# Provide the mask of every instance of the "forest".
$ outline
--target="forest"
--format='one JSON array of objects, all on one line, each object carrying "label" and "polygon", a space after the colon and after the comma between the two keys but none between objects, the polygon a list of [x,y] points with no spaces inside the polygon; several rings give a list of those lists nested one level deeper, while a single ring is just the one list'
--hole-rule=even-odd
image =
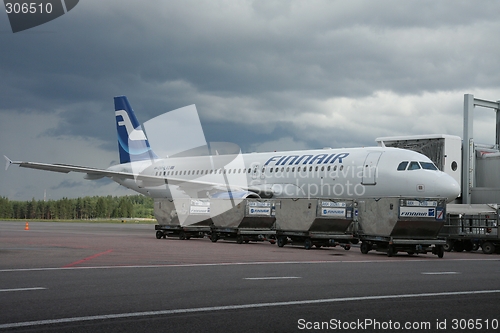
[{"label": "forest", "polygon": [[58,200],[47,200],[49,201],[31,199],[31,201],[12,201],[4,197],[0,197],[0,219],[31,219],[54,220],[74,220],[128,218],[154,218],[153,207],[154,203],[154,199],[140,195],[134,195],[132,196],[107,196],[103,197],[99,196],[87,197],[73,199],[65,198]]}]

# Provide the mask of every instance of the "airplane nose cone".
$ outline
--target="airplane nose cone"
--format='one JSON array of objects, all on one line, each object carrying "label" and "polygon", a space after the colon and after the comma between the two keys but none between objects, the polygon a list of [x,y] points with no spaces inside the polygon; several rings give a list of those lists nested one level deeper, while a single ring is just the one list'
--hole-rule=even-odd
[{"label": "airplane nose cone", "polygon": [[439,191],[441,195],[441,196],[446,197],[448,202],[450,202],[457,198],[460,194],[460,187],[457,181],[453,178],[447,174],[443,174],[440,178],[438,184],[439,182]]}]

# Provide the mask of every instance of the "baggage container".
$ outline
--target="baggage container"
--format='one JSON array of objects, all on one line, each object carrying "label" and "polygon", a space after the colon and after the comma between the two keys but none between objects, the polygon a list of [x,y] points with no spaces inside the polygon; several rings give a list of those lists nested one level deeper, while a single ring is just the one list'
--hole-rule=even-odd
[{"label": "baggage container", "polygon": [[223,199],[211,199],[211,214],[212,224],[210,236],[211,241],[215,243],[218,239],[235,240],[240,244],[244,242],[247,243],[251,241],[264,241],[275,242],[275,232],[274,227],[275,219],[275,204],[274,200],[268,199],[256,199],[251,198],[242,200],[234,201]]},{"label": "baggage container", "polygon": [[353,212],[353,200],[345,199],[280,199],[276,204],[276,235],[278,246],[282,247],[288,243],[296,243],[303,244],[306,249],[310,249],[313,246],[319,247],[340,245],[349,251],[350,247],[350,243],[358,243],[352,232]]},{"label": "baggage container", "polygon": [[207,199],[197,199],[181,198],[176,200],[168,199],[155,199],[154,206],[154,213],[158,223],[155,227],[157,239],[169,237],[177,237],[180,239],[203,238],[207,232],[210,232],[211,221],[210,214],[210,201]]},{"label": "baggage container", "polygon": [[177,237],[181,239],[189,239],[193,237],[199,238],[208,235],[213,243],[220,239],[233,239],[240,243],[252,241],[261,241],[268,240],[274,243],[274,224],[275,220],[274,213],[274,204],[272,200],[262,199],[246,199],[242,200],[218,199],[195,199],[184,198],[175,200],[165,199],[157,199],[154,206],[155,216],[159,224],[155,226],[156,238]]},{"label": "baggage container", "polygon": [[439,198],[376,198],[356,200],[357,207],[356,211],[358,224],[357,236],[362,242],[360,248],[362,253],[366,254],[371,250],[386,252],[388,256],[392,256],[399,251],[404,251],[410,254],[432,252],[442,258],[444,254],[443,246],[447,242],[438,235],[445,222],[446,210],[446,200]]}]

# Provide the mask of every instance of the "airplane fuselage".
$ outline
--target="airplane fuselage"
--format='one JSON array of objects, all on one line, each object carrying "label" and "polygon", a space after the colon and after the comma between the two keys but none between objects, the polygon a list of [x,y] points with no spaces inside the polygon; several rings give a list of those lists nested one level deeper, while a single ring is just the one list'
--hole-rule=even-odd
[{"label": "airplane fuselage", "polygon": [[[403,162],[433,163],[425,156],[412,151],[386,147],[373,147],[369,148],[329,149],[226,155],[204,156],[158,159],[151,161],[138,161],[112,167],[107,170],[137,173],[156,177],[158,182],[142,182],[137,179],[115,179],[121,184],[141,193],[157,198],[172,197],[172,186],[179,184],[180,188],[191,182],[199,183],[199,192],[203,192],[203,184],[214,183],[223,184],[234,192],[246,193],[250,196],[284,198],[353,198],[399,196],[420,197],[446,197],[452,200],[459,194],[458,184],[448,175],[438,170],[432,169],[398,170],[398,166]],[[245,192],[238,189],[247,189],[251,191]]]}]

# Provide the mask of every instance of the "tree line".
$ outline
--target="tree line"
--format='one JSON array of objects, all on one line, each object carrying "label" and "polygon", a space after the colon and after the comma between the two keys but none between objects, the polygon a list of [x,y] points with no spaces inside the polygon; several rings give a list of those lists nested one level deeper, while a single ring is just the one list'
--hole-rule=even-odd
[{"label": "tree line", "polygon": [[61,219],[65,220],[76,219],[91,219],[102,218],[106,219],[119,218],[154,218],[154,199],[140,195],[119,197],[109,196],[102,197],[98,196],[78,198],[75,199],[63,198],[59,200],[35,200],[34,198],[30,201],[12,201],[5,197],[0,197],[0,218],[7,219],[44,219],[48,220]]}]

